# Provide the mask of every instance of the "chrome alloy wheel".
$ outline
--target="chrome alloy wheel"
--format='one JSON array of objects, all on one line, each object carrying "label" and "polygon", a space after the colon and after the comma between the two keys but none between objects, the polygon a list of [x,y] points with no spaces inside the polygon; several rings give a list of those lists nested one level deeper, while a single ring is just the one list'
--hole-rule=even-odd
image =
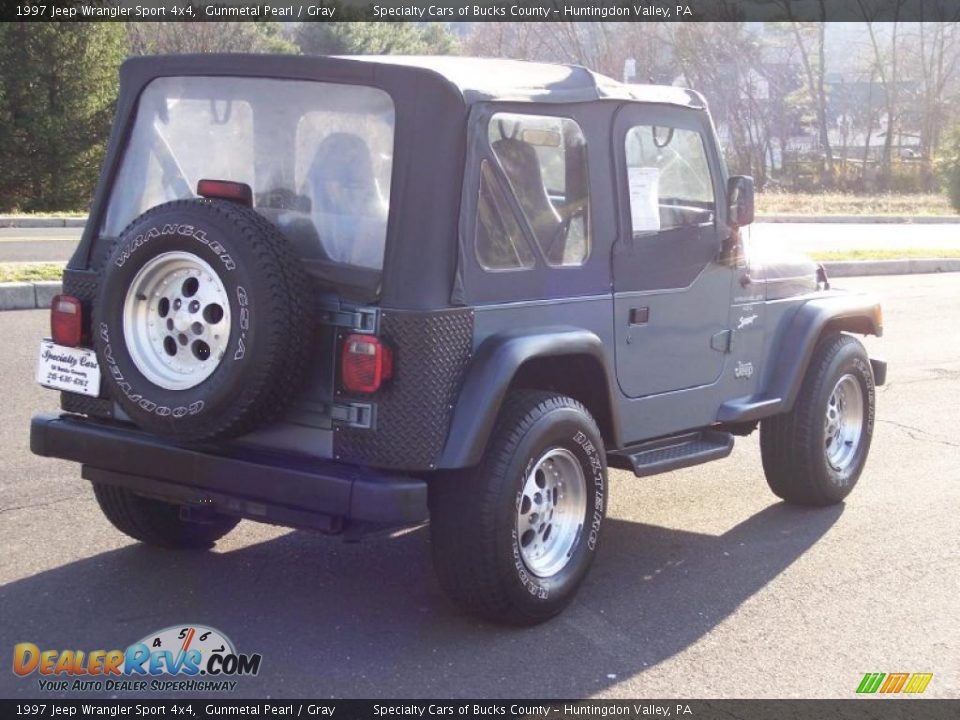
[{"label": "chrome alloy wheel", "polygon": [[525,480],[517,510],[517,532],[522,560],[530,572],[539,577],[551,577],[563,569],[570,560],[581,536],[586,508],[586,481],[582,466],[573,453],[566,449],[557,447],[547,450],[533,465],[531,471]]},{"label": "chrome alloy wheel", "polygon": [[824,420],[826,460],[835,471],[842,473],[848,471],[854,463],[857,456],[864,428],[864,411],[865,405],[861,385],[852,374],[846,374],[839,379],[830,394]]},{"label": "chrome alloy wheel", "polygon": [[191,253],[178,251],[161,254],[147,262],[134,278],[127,292],[123,309],[123,330],[127,349],[138,370],[152,383],[167,390],[184,390],[197,386],[211,375],[220,364],[229,340],[231,325],[229,300],[225,286],[209,264]]}]

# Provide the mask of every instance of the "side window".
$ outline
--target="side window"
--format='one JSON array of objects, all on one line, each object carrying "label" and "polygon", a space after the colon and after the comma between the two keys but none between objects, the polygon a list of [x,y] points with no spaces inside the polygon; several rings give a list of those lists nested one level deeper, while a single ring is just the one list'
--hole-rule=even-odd
[{"label": "side window", "polygon": [[[557,267],[583,265],[590,252],[588,174],[585,138],[578,124],[573,119],[509,113],[497,113],[489,120],[488,137],[492,151],[522,212],[523,218],[548,264]],[[513,218],[511,209],[506,206],[500,216]]]},{"label": "side window", "polygon": [[701,135],[695,131],[677,128],[642,125],[633,127],[626,133],[625,148],[633,234],[639,234],[713,222],[715,213],[714,193],[706,153]]},{"label": "side window", "polygon": [[487,160],[483,160],[481,166],[481,181],[479,193],[476,232],[476,250],[479,263],[487,271],[527,269],[534,266],[533,254]]}]

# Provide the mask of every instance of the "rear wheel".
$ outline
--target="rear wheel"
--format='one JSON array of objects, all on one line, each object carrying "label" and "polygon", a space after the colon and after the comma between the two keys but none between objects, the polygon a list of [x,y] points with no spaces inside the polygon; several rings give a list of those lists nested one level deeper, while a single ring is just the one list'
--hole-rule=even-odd
[{"label": "rear wheel", "polygon": [[766,419],[761,423],[761,450],[764,469],[771,491],[788,502],[804,505],[830,505],[840,502],[853,490],[865,465],[873,433],[875,410],[875,391],[874,380],[867,353],[859,341],[847,335],[831,334],[820,339],[814,352],[795,405],[791,412]]},{"label": "rear wheel", "polygon": [[135,539],[148,544],[169,548],[194,549],[207,549],[232,530],[239,522],[238,518],[222,515],[215,515],[202,521],[188,521],[181,519],[179,506],[138,495],[124,488],[94,482],[94,492],[99,505],[105,516],[118,530]]},{"label": "rear wheel", "polygon": [[430,485],[431,537],[435,565],[441,583],[448,595],[464,609],[490,619],[516,624],[535,624],[556,615],[569,603],[586,574],[596,552],[606,504],[606,465],[602,440],[596,424],[583,406],[569,397],[538,391],[520,391],[507,398],[482,463],[471,471],[439,477]]}]

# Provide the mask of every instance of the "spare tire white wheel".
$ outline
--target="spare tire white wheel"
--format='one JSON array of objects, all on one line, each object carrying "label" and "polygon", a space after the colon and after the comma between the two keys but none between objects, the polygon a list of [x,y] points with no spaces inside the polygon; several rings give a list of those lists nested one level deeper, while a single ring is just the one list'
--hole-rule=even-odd
[{"label": "spare tire white wheel", "polygon": [[[132,421],[144,430],[183,444],[240,436],[283,414],[302,382],[312,338],[307,310],[308,282],[281,231],[248,207],[218,200],[187,200],[168,203],[149,210],[128,226],[114,244],[102,269],[92,329],[106,389]],[[237,525],[236,517],[208,513],[199,517],[183,516],[178,506],[140,495],[124,487],[94,483],[95,497],[110,523],[130,537],[156,546],[206,549]]]}]

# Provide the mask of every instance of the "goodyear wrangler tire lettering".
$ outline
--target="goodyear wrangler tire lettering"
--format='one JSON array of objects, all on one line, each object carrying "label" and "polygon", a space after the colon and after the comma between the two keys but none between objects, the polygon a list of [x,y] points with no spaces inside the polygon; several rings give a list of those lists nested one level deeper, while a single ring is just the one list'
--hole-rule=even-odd
[{"label": "goodyear wrangler tire lettering", "polygon": [[543,391],[522,390],[509,394],[498,418],[497,429],[479,466],[465,473],[454,473],[435,478],[430,484],[431,544],[437,573],[445,592],[466,610],[499,621],[525,625],[539,623],[559,613],[571,599],[587,573],[599,545],[606,505],[606,465],[602,439],[593,418],[581,404],[566,396]]},{"label": "goodyear wrangler tire lettering", "polygon": [[134,403],[143,410],[161,417],[182,417],[187,414],[196,415],[202,410],[204,405],[203,401],[197,401],[185,408],[178,408],[172,409],[165,406],[160,406],[156,403],[134,392],[130,383],[125,381],[124,377],[113,358],[113,354],[109,339],[109,331],[105,322],[100,324],[100,336],[104,342],[103,357],[108,367],[111,376],[116,382],[117,389],[124,393],[129,401]]},{"label": "goodyear wrangler tire lettering", "polygon": [[159,205],[140,216],[120,235],[103,266],[95,309],[95,346],[102,365],[107,369],[103,376],[106,389],[127,415],[143,429],[183,443],[238,436],[274,419],[286,410],[304,374],[311,330],[306,311],[308,282],[283,233],[251,209],[223,201],[185,200]]}]

